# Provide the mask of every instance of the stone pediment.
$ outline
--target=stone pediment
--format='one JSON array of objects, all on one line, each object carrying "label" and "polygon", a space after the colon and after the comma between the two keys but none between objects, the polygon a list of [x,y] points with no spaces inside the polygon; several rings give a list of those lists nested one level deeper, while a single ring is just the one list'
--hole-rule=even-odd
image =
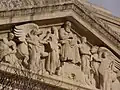
[{"label": "stone pediment", "polygon": [[[64,0],[53,1],[55,0],[50,1],[44,0],[38,1],[40,0],[24,0],[26,1],[18,0],[9,0],[9,2],[2,1],[0,5],[2,6],[1,10],[4,10],[0,12],[1,21],[1,25],[4,24],[8,24],[8,27],[10,23],[18,23],[34,21],[39,20],[44,20],[54,18],[52,19],[61,18],[61,20],[64,20],[65,16],[67,20],[68,18],[72,19],[70,20],[71,22],[74,18],[74,23],[76,26],[76,22],[87,28],[89,28],[89,31],[95,34],[96,32],[102,36],[104,35],[104,39],[105,38],[110,42],[109,46],[119,55],[119,37],[118,33],[113,30],[112,29],[105,21],[97,16],[99,15],[94,15],[95,11],[90,9],[89,10],[90,6],[86,5],[87,2],[83,1],[71,0],[64,1]],[[102,12],[106,15],[109,15],[110,18],[110,16],[109,14],[99,10],[95,10],[98,12]],[[18,6],[18,2],[24,3]],[[12,4],[13,7],[8,7],[11,5],[7,4],[8,3]],[[105,40],[103,40],[104,43],[107,44]],[[59,22],[59,20],[56,20],[56,22]],[[96,30],[94,30],[90,28],[94,28]],[[92,7],[91,7],[91,8],[95,9]],[[88,25],[88,26],[85,25],[89,24]],[[7,5],[9,6],[5,6],[6,5]],[[5,9],[3,8],[5,7]],[[98,36],[97,34],[96,36]],[[102,38],[100,39],[102,40]],[[21,6],[22,5],[24,6]],[[20,8],[17,8],[18,7]]]},{"label": "stone pediment", "polygon": [[[14,85],[18,85],[19,88],[27,83],[33,85],[32,82],[41,82],[38,84],[45,83],[57,87],[64,89],[70,89],[75,90],[79,88],[81,90],[96,90],[101,88],[99,83],[95,76],[99,73],[104,76],[103,72],[107,67],[101,68],[103,64],[104,59],[109,62],[106,66],[109,65],[108,71],[115,75],[119,72],[120,68],[120,59],[119,61],[120,55],[120,38],[119,34],[116,30],[116,28],[120,29],[119,25],[119,21],[113,21],[117,24],[117,28],[114,24],[111,28],[110,18],[109,23],[104,18],[100,18],[98,14],[94,13],[96,12],[86,4],[86,1],[68,0],[8,0],[8,2],[2,1],[0,5],[1,8],[0,13],[0,30],[1,36],[0,34],[1,44],[1,65],[0,67],[1,73],[6,72],[5,77],[0,77],[8,82],[12,82],[11,83],[15,80],[12,77],[16,74],[24,79],[14,81]],[[6,48],[2,48],[2,44],[7,44],[9,43],[11,44],[6,46],[10,51],[16,49],[12,56],[10,53],[6,54],[7,53]],[[12,42],[13,43],[9,42],[9,34],[14,35],[14,38]],[[25,81],[24,77],[31,78],[31,83]],[[100,12],[110,16],[109,13],[99,10],[97,11]],[[34,87],[35,90],[39,90],[39,85]],[[109,59],[106,55],[106,52],[109,53]],[[93,65],[98,62],[97,66]],[[107,72],[107,76],[111,73]],[[2,49],[4,49],[5,52],[2,52]],[[106,84],[111,84],[111,81]],[[16,48],[13,47],[15,43]],[[28,86],[29,89],[33,87]],[[93,66],[90,66],[92,62]],[[98,75],[97,78],[101,78]],[[2,80],[0,83],[3,84]],[[7,85],[10,87],[12,85]],[[58,88],[54,90],[59,90]],[[96,53],[94,50],[97,50]],[[46,86],[43,86],[42,89]],[[97,60],[93,60],[97,58]],[[66,23],[64,22],[69,21]],[[16,84],[19,83],[20,85]],[[86,41],[87,38],[87,43]],[[106,78],[109,79],[111,78]],[[93,48],[93,52],[92,51]]]}]

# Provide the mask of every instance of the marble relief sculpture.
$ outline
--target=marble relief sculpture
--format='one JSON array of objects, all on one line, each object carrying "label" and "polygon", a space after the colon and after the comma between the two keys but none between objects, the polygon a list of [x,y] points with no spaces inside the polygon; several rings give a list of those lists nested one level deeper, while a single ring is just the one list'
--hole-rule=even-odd
[{"label": "marble relief sculpture", "polygon": [[93,77],[94,81],[95,79],[94,85],[95,87],[100,88],[99,84],[100,86],[100,78],[99,71],[98,70],[101,63],[101,59],[99,55],[99,47],[97,46],[93,46],[90,51],[91,51],[91,55],[92,53],[91,58],[91,69],[93,72],[94,79]]},{"label": "marble relief sculpture", "polygon": [[1,56],[1,61],[8,63],[12,65],[14,65],[18,66],[17,62],[16,61],[18,60],[15,54],[16,52],[17,47],[16,49],[16,44],[13,40],[14,38],[14,34],[12,33],[8,33],[8,38],[3,38],[3,43],[2,41],[0,45],[1,47],[1,54],[0,58]]},{"label": "marble relief sculpture", "polygon": [[91,64],[92,69],[94,72],[94,78],[96,82],[95,81],[95,86],[101,90],[115,90],[112,88],[112,84],[116,81],[117,81],[117,77],[116,74],[117,70],[114,65],[115,64],[114,60],[115,62],[115,59],[117,59],[113,54],[111,51],[104,47],[93,46],[91,50],[92,55],[91,59],[92,57],[92,66]]},{"label": "marble relief sculpture", "polygon": [[91,85],[89,78],[90,80],[90,65],[91,55],[90,48],[87,44],[86,45],[87,41],[86,37],[82,37],[81,40],[81,44],[79,45],[81,56],[81,66],[82,70],[84,73],[85,78],[85,82],[89,85]]},{"label": "marble relief sculpture", "polygon": [[[92,46],[88,45],[86,37],[79,37],[74,33],[72,32],[71,23],[70,21],[66,21],[59,29],[55,26],[49,27],[49,29],[47,30],[40,30],[38,25],[33,23],[29,23],[17,26],[15,26],[13,30],[9,34],[8,32],[8,37],[4,38],[0,42],[0,62],[9,63],[7,64],[15,65],[19,68],[20,64],[21,65],[25,68],[23,69],[29,70],[35,73],[39,73],[43,68],[50,75],[62,75],[68,78],[73,80],[80,81],[85,84],[99,89],[102,90],[111,90],[112,87],[111,87],[113,83],[117,80],[116,71],[117,70],[114,65],[115,63],[116,56],[108,49],[104,47],[96,46]],[[62,72],[66,74],[61,74],[60,70],[64,68],[65,69],[73,68],[71,69],[77,69],[76,72],[75,72],[71,70],[67,70],[69,72],[64,72],[65,70],[63,70]],[[42,68],[41,66],[41,61],[45,62]],[[21,63],[18,62],[21,60]]]},{"label": "marble relief sculpture", "polygon": [[58,32],[57,28],[53,27],[51,28],[51,32],[49,32],[49,37],[47,41],[49,46],[48,58],[46,64],[46,69],[49,73],[51,75],[56,73],[56,69],[59,68],[60,64],[59,56],[58,47]]},{"label": "marble relief sculpture", "polygon": [[26,37],[28,33],[31,33],[29,32],[33,29],[31,28],[30,28],[32,24],[27,24],[23,25],[15,26],[14,30],[13,31],[17,39],[16,43],[18,43],[17,48],[17,57],[22,60],[23,65],[25,68],[29,68],[28,65],[29,59],[29,55],[28,44],[26,40]]},{"label": "marble relief sculpture", "polygon": [[73,36],[73,39],[71,39],[71,43],[69,44],[71,44],[72,52],[71,52],[73,55],[73,59],[72,63],[76,64],[80,66],[81,62],[80,54],[79,50],[79,46],[78,41],[80,43],[75,33]]},{"label": "marble relief sculpture", "polygon": [[35,72],[39,72],[40,68],[40,59],[41,57],[45,57],[49,55],[48,54],[47,52],[44,52],[44,48],[43,44],[47,44],[46,43],[44,40],[40,40],[39,37],[39,36],[41,32],[39,30],[39,26],[35,24],[31,23],[30,24],[26,24],[19,26],[15,27],[14,32],[19,41],[18,46],[18,50],[19,56],[21,55],[23,59],[23,63],[24,67],[31,70]]},{"label": "marble relief sculpture", "polygon": [[74,57],[72,53],[71,54],[72,50],[72,46],[71,48],[72,44],[71,46],[71,41],[73,38],[73,33],[71,31],[71,22],[68,21],[66,22],[65,23],[61,29],[59,30],[59,34],[61,46],[61,54],[60,52],[61,56],[61,61],[73,61]]},{"label": "marble relief sculpture", "polygon": [[[39,39],[37,35],[37,31],[34,29],[28,34],[28,38],[27,36],[26,40],[28,44],[29,51],[30,61],[30,70],[35,71],[33,72],[38,72],[40,67],[39,65],[41,64],[39,64],[40,60],[40,49],[39,45],[40,47],[39,43]],[[38,29],[37,28],[37,30],[38,30]]]},{"label": "marble relief sculpture", "polygon": [[115,61],[114,63],[115,58],[111,51],[104,47],[100,47],[99,49],[101,57],[101,63],[98,70],[99,70],[100,76],[100,89],[103,90],[111,90],[112,88],[112,83],[117,79],[115,65],[114,67]]}]

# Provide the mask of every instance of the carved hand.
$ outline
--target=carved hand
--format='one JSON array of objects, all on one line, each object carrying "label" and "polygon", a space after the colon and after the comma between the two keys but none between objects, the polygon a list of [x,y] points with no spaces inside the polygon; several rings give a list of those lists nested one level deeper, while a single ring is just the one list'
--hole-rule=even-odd
[{"label": "carved hand", "polygon": [[62,44],[65,44],[65,40],[60,40],[61,45]]},{"label": "carved hand", "polygon": [[39,41],[39,43],[44,44],[48,44],[48,42],[44,41]]}]

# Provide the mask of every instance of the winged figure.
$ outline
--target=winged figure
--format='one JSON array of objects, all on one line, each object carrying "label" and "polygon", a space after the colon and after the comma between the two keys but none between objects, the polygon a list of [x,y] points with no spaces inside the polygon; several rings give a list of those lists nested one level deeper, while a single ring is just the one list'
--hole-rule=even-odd
[{"label": "winged figure", "polygon": [[27,67],[29,62],[29,53],[28,44],[26,38],[27,40],[27,37],[32,30],[38,30],[39,26],[33,23],[29,23],[27,24],[16,26],[15,27],[13,31],[18,40],[17,50],[18,54],[17,52],[17,57],[21,59],[22,57],[23,62],[22,62],[25,67]]},{"label": "winged figure", "polygon": [[105,47],[100,47],[98,50],[99,55],[99,59],[100,57],[101,59],[104,52],[108,52],[109,54],[109,59],[114,62],[114,63],[113,71],[117,72],[115,71],[120,70],[120,64],[119,66],[120,60],[120,59],[116,57],[113,53],[114,52],[112,52],[108,49]]},{"label": "winged figure", "polygon": [[108,49],[104,47],[100,47],[98,51],[99,52],[99,56],[101,59],[101,63],[99,67],[99,72],[101,76],[101,82],[102,80],[101,85],[101,90],[111,90],[112,86],[111,88],[113,82],[116,81],[117,77],[116,73],[118,69],[114,66],[116,65],[115,62],[120,60]]}]

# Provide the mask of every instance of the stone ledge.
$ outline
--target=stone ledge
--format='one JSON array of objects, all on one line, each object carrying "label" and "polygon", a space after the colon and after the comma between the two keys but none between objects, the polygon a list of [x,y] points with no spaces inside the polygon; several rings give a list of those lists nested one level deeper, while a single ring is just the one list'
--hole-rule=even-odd
[{"label": "stone ledge", "polygon": [[50,85],[54,85],[54,86],[70,90],[80,90],[78,89],[83,90],[97,90],[99,89],[92,88],[89,86],[81,84],[72,80],[67,79],[60,76],[53,75],[51,76],[44,73],[41,73],[41,75],[34,73],[28,70],[21,70],[12,66],[7,64],[1,63],[0,66],[0,71],[2,71],[13,74],[24,77],[31,78],[34,80],[37,80],[43,83],[49,84]]},{"label": "stone ledge", "polygon": [[16,0],[11,0],[7,1],[9,0],[3,0],[5,1],[1,1],[0,4],[0,11],[8,11],[17,10],[29,8],[33,8],[47,6],[56,5],[61,4],[70,3],[74,0],[18,0],[14,1]]}]

